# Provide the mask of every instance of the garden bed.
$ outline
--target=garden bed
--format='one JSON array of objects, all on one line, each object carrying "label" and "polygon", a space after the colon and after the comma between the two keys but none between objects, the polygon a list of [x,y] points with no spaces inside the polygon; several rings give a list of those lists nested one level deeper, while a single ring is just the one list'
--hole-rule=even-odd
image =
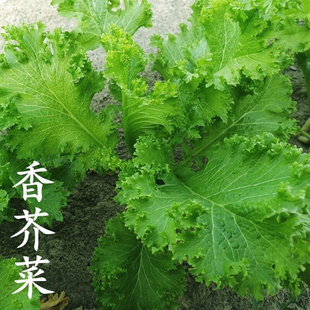
[{"label": "garden bed", "polygon": [[[4,222],[0,225],[0,254],[5,258],[14,257],[21,261],[23,255],[33,256],[37,254],[49,259],[50,263],[44,269],[44,276],[47,280],[45,287],[59,293],[63,290],[70,299],[66,310],[89,310],[98,309],[95,299],[95,293],[91,284],[92,280],[92,275],[88,268],[93,257],[94,250],[97,245],[97,239],[103,235],[106,221],[124,209],[113,200],[115,196],[115,185],[118,178],[117,172],[102,175],[89,171],[85,180],[76,186],[68,199],[68,206],[62,209],[63,217],[63,222],[53,222],[51,229],[56,233],[52,235],[40,235],[40,247],[37,253],[33,249],[33,244],[29,243],[21,250],[16,248],[21,243],[21,238],[9,238],[25,225],[20,221]],[[300,298],[294,298],[288,290],[282,290],[273,297],[267,296],[264,301],[257,302],[250,297],[241,298],[229,288],[216,290],[214,286],[208,287],[195,282],[193,276],[187,275],[187,289],[181,300],[180,310],[203,310],[212,309],[216,310],[285,309],[310,309],[310,292],[306,286]],[[154,18],[157,22],[152,30],[142,30],[136,35],[136,39],[142,46],[146,47],[147,38],[153,33],[176,32],[178,23],[186,18],[189,12],[189,3],[185,1],[154,1]],[[5,4],[4,11],[12,15],[12,19],[6,17],[1,24],[12,23],[16,24],[23,20],[27,23],[42,19],[49,24],[49,28],[61,25],[71,30],[75,23],[70,24],[50,12],[54,9],[47,4],[48,8],[43,7],[37,11],[38,15],[33,14],[37,1],[30,1],[25,12],[21,7],[26,5],[21,1],[10,1]],[[296,66],[292,66],[285,72],[291,77],[294,91],[292,98],[298,103],[295,116],[301,127],[310,116],[310,111],[304,79],[300,69]],[[96,95],[92,103],[92,108],[98,112],[109,103],[115,102],[105,90]],[[89,53],[96,69],[101,71],[104,60],[102,49]],[[17,210],[16,214],[20,214],[27,206],[22,200],[14,199],[10,203],[11,207]],[[126,158],[128,155],[124,141],[120,141],[118,148],[118,152],[121,158]],[[304,151],[308,152],[308,147],[300,143],[297,137],[291,137],[290,144],[302,147]],[[146,74],[151,85],[160,77],[149,70]],[[18,14],[12,14],[18,9]],[[165,26],[169,24],[169,29]]]},{"label": "garden bed", "polygon": [[[115,185],[118,175],[99,175],[93,172],[89,172],[87,178],[75,188],[68,200],[68,206],[63,209],[64,222],[55,222],[52,227],[56,235],[40,235],[40,248],[37,254],[49,259],[51,263],[44,268],[48,288],[58,292],[65,291],[70,300],[67,310],[75,309],[84,310],[96,309],[94,289],[91,284],[92,280],[92,273],[87,269],[93,256],[93,251],[97,244],[97,238],[103,235],[106,221],[123,210],[113,199],[115,195]],[[274,297],[268,297],[262,302],[258,302],[257,307],[254,307],[253,300],[249,297],[241,298],[229,288],[219,290],[196,283],[192,277],[188,276],[188,287],[179,310],[234,310],[266,309],[270,310],[283,309],[296,309],[303,310],[310,309],[310,294],[308,288],[304,291],[300,299],[295,299],[290,292],[285,290],[280,292]],[[23,227],[19,220],[13,223],[5,222],[0,226],[0,244],[1,254],[5,258],[15,257],[19,260],[22,259],[22,253],[31,256],[35,255],[32,243],[27,244],[22,251],[16,248],[22,240],[15,238],[9,238]],[[310,113],[303,76],[300,70],[292,66],[287,72],[292,78],[294,89],[293,99],[298,102],[297,109],[295,115],[301,126],[310,116]],[[20,200],[14,200],[11,206],[17,209],[17,214],[21,214],[23,209],[28,207]],[[291,143],[303,147],[306,152],[308,147],[301,144],[296,137],[292,137]],[[125,146],[121,144],[119,152],[122,156],[127,153]],[[106,103],[97,99],[94,106]]]}]

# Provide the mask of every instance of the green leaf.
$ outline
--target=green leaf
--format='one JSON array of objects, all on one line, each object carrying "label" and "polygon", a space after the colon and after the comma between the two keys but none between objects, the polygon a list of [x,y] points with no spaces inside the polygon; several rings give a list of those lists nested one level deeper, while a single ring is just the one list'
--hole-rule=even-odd
[{"label": "green leaf", "polygon": [[118,202],[127,204],[127,210],[124,214],[126,225],[135,232],[142,242],[155,252],[168,246],[174,254],[173,258],[181,262],[185,260],[192,266],[191,273],[208,285],[212,282],[216,283],[218,288],[229,285],[241,295],[249,294],[262,300],[264,288],[268,294],[273,294],[282,287],[287,285],[298,294],[298,274],[304,263],[310,261],[308,240],[310,189],[310,156],[276,139],[270,133],[261,137],[251,138],[235,136],[211,147],[204,153],[207,163],[197,171],[183,165],[174,168],[171,156],[171,147],[168,142],[153,141],[149,138],[144,138],[136,144],[137,153],[132,166],[120,176]]},{"label": "green leaf", "polygon": [[234,4],[229,4],[225,1],[212,2],[208,5],[203,4],[210,1],[197,1],[193,6],[193,13],[189,20],[193,24],[191,28],[181,24],[181,33],[176,37],[171,34],[166,42],[158,36],[153,39],[153,43],[159,50],[155,61],[154,68],[166,78],[179,79],[182,84],[189,84],[193,87],[198,83],[203,82],[207,87],[213,85],[216,89],[224,90],[227,85],[237,85],[240,81],[242,74],[249,78],[262,80],[265,76],[270,76],[278,71],[277,55],[270,45],[265,46],[265,39],[261,34],[264,30],[268,29],[268,25],[264,19],[259,17],[257,13],[244,11],[252,18],[246,16],[243,21],[239,15],[241,11],[228,9]]},{"label": "green leaf", "polygon": [[126,142],[130,150],[133,151],[133,146],[137,138],[141,135],[148,135],[158,131],[158,136],[166,136],[172,132],[177,118],[180,117],[182,110],[178,104],[176,86],[169,82],[156,82],[151,92],[146,82],[138,75],[145,69],[146,61],[146,57],[142,49],[133,41],[132,37],[124,32],[121,28],[115,27],[111,27],[109,32],[102,37],[103,46],[107,52],[106,57],[105,75],[109,78],[117,85],[122,99],[123,125]]},{"label": "green leaf", "polygon": [[153,45],[159,48],[154,64],[153,69],[157,70],[165,79],[169,79],[178,85],[178,92],[180,95],[180,104],[186,108],[187,115],[194,114],[189,119],[190,128],[185,129],[189,138],[196,135],[193,124],[200,126],[206,123],[210,123],[214,117],[220,117],[223,121],[227,121],[227,114],[233,102],[232,97],[228,89],[221,88],[221,91],[214,86],[207,87],[207,82],[210,78],[210,67],[214,67],[214,63],[207,38],[202,27],[198,22],[199,14],[194,13],[191,18],[192,27],[190,29],[185,25],[181,25],[181,33],[177,36],[169,35],[169,39],[165,41],[159,36],[154,36],[151,41]]},{"label": "green leaf", "polygon": [[3,220],[10,220],[11,218],[7,216],[7,210],[9,201],[9,197],[6,191],[2,189],[0,189],[0,225]]},{"label": "green leaf", "polygon": [[305,265],[305,270],[304,270],[300,273],[300,277],[306,284],[308,287],[310,284],[310,265],[308,264]]},{"label": "green leaf", "polygon": [[138,79],[138,74],[144,71],[147,61],[145,54],[139,45],[133,40],[131,35],[125,33],[124,30],[119,27],[114,26],[110,26],[108,31],[102,37],[102,44],[107,53],[106,55],[105,74],[106,76],[115,80],[120,88],[132,89],[133,85],[132,82]]},{"label": "green leaf", "polygon": [[303,25],[298,22],[310,13],[306,4],[300,5],[299,1],[273,1],[247,0],[243,1],[235,0],[231,1],[225,0],[214,1],[208,0],[195,1],[192,7],[193,11],[189,19],[190,25],[180,24],[181,31],[177,36],[169,35],[167,41],[157,35],[152,38],[152,44],[159,49],[154,62],[153,69],[157,70],[164,78],[170,80],[177,85],[181,100],[181,104],[187,111],[188,124],[183,125],[184,131],[182,137],[191,139],[200,137],[199,127],[209,124],[219,118],[226,122],[233,106],[238,105],[231,94],[234,90],[232,86],[237,86],[241,84],[244,89],[250,89],[260,81],[264,81],[266,77],[270,78],[279,73],[292,62],[292,53],[301,52],[308,49],[310,45],[309,28],[307,24]]},{"label": "green leaf", "polygon": [[145,0],[140,1],[134,0],[124,0],[124,9],[119,8],[120,0],[114,0],[110,1],[108,0],[53,0],[51,5],[59,4],[58,9],[60,15],[69,18],[76,17],[78,23],[77,32],[82,34],[81,39],[82,44],[88,49],[93,49],[100,46],[100,37],[107,32],[109,25],[113,24],[123,28],[126,33],[133,35],[140,27],[151,27],[151,20],[152,14],[149,3]]},{"label": "green leaf", "polygon": [[3,211],[6,206],[7,208],[7,206],[9,199],[7,194],[6,191],[2,190],[0,190],[0,209],[1,213]]},{"label": "green leaf", "polygon": [[208,125],[204,128],[203,138],[194,142],[192,149],[188,149],[185,158],[185,163],[192,159],[198,161],[202,158],[201,153],[216,143],[235,134],[249,137],[266,132],[269,132],[282,139],[287,139],[290,135],[297,132],[296,121],[292,119],[292,113],[295,109],[295,104],[290,97],[292,90],[290,81],[287,76],[275,75],[271,78],[268,78],[262,85],[254,90],[254,94],[243,95],[236,91],[235,98],[235,104],[231,109],[227,123],[220,120]]},{"label": "green leaf", "polygon": [[40,294],[35,287],[33,290],[32,300],[27,297],[28,291],[28,287],[18,293],[12,295],[13,292],[20,288],[21,284],[15,283],[15,280],[19,280],[21,278],[19,274],[23,268],[15,265],[15,259],[3,259],[0,255],[0,283],[1,287],[0,304],[0,309],[15,310],[38,310],[40,307]]},{"label": "green leaf", "polygon": [[[264,82],[268,87],[268,81],[273,80],[292,59],[290,55],[295,52],[298,45],[302,45],[304,50],[308,44],[307,27],[299,27],[296,17],[301,10],[297,2],[285,1],[275,1],[271,4],[267,1],[233,1],[222,0],[216,1],[201,0],[195,2],[192,7],[193,11],[189,19],[190,25],[180,24],[180,33],[175,36],[169,35],[167,41],[157,35],[152,38],[152,45],[156,46],[158,50],[153,67],[165,78],[176,84],[181,106],[185,112],[185,122],[181,123],[179,135],[182,139],[196,139],[206,135],[213,139],[209,131],[215,124],[228,123],[221,128],[228,128],[232,124],[229,120],[230,116],[239,105],[239,98],[245,94],[236,93],[236,87],[242,89],[250,95],[261,90]],[[265,125],[260,120],[258,125],[252,128],[274,132],[275,128],[271,128],[271,124],[267,125],[269,116],[265,114],[267,118]],[[273,122],[276,127],[281,121],[278,116]],[[292,122],[288,120],[287,128],[292,128]],[[293,34],[299,38],[296,45]],[[204,132],[200,132],[203,126],[207,126]],[[286,37],[285,32],[292,34]],[[286,44],[288,38],[290,42]],[[260,84],[261,89],[257,89]],[[175,141],[180,143],[180,139]]]},{"label": "green leaf", "polygon": [[285,10],[284,12],[282,8],[282,16],[277,18],[273,18],[273,22],[265,33],[264,36],[267,42],[273,42],[275,48],[280,48],[284,53],[283,57],[285,58],[285,52],[289,52],[289,54],[293,54],[300,53],[306,51],[310,49],[310,41],[309,34],[310,30],[309,28],[310,6],[308,1],[300,0],[289,3],[291,7],[282,5]]},{"label": "green leaf", "polygon": [[[62,207],[66,206],[66,199],[69,194],[70,193],[63,188],[63,183],[59,181],[51,179],[48,167],[46,173],[40,173],[39,175],[55,183],[51,184],[43,184],[42,193],[42,199],[39,203],[36,198],[27,198],[26,202],[31,212],[34,213],[36,207],[40,208],[42,212],[46,212],[50,215],[47,217],[39,217],[36,222],[42,224],[46,223],[51,226],[53,220],[62,221],[63,217],[61,211]],[[8,203],[11,198],[18,198],[23,199],[23,189],[22,184],[14,188],[12,187],[19,182],[23,177],[23,176],[18,175],[18,172],[27,171],[27,168],[33,161],[21,160],[16,159],[16,154],[10,152],[3,147],[0,150],[0,167],[1,171],[0,178],[0,186],[3,188],[0,191],[0,200],[1,202],[1,192],[7,193],[7,195],[3,197],[5,203],[3,207],[4,214],[10,211],[8,208]],[[39,168],[45,167],[44,165],[40,165]],[[4,219],[10,220],[9,216]],[[0,202],[0,213],[2,211]],[[0,221],[1,223],[1,216]]]},{"label": "green leaf", "polygon": [[178,309],[176,301],[178,297],[182,293],[184,285],[182,281],[184,274],[183,269],[175,265],[171,258],[171,254],[166,252],[153,254],[143,245],[137,239],[134,233],[127,229],[124,225],[122,217],[118,217],[109,221],[106,230],[106,235],[98,240],[98,246],[95,250],[94,257],[91,268],[95,276],[94,281],[98,301],[102,304],[102,309],[129,309],[133,310],[152,309]]},{"label": "green leaf", "polygon": [[0,226],[3,220],[12,221],[13,221],[13,217],[14,213],[12,209],[9,208],[9,204],[10,198],[12,198],[14,194],[15,190],[11,188],[10,183],[11,182],[8,182],[9,177],[8,176],[8,169],[9,163],[7,163],[4,154],[3,150],[1,143],[0,144]]},{"label": "green leaf", "polygon": [[56,166],[60,156],[65,156],[67,160],[71,161],[78,157],[85,172],[89,167],[87,156],[100,148],[114,148],[116,142],[113,135],[114,134],[113,115],[108,113],[99,116],[93,113],[89,107],[92,98],[95,93],[103,88],[104,79],[101,74],[94,71],[83,50],[80,45],[74,42],[75,38],[73,34],[63,33],[58,29],[51,33],[44,33],[44,26],[40,23],[36,26],[23,26],[19,28],[14,26],[6,28],[5,40],[12,42],[6,44],[5,54],[2,58],[2,66],[0,70],[0,122],[4,124],[3,129],[8,129],[8,134],[0,137],[12,151],[16,151],[18,158],[36,160],[40,162],[42,158]]},{"label": "green leaf", "polygon": [[[309,26],[307,24],[301,25],[303,24],[298,24],[294,21],[290,20],[287,20],[280,29],[275,30],[273,36],[272,33],[267,33],[268,36],[272,38],[272,35],[276,41],[276,45],[281,47],[282,49],[291,51],[290,53],[294,54],[310,50],[310,40],[309,36],[310,30]],[[310,15],[310,9],[309,12]]]}]

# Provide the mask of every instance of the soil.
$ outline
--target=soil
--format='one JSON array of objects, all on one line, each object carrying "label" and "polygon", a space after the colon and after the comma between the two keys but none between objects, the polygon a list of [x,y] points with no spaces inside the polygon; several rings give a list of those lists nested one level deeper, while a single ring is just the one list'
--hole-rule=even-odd
[{"label": "soil", "polygon": [[[297,102],[296,110],[294,116],[297,121],[299,126],[302,127],[305,123],[310,117],[310,110],[305,81],[303,74],[298,66],[292,66],[284,72],[289,75],[291,79],[293,90],[292,99]],[[290,138],[290,143],[299,147],[303,148],[304,151],[307,152],[309,151],[309,146],[303,144],[299,141],[297,136]]]}]

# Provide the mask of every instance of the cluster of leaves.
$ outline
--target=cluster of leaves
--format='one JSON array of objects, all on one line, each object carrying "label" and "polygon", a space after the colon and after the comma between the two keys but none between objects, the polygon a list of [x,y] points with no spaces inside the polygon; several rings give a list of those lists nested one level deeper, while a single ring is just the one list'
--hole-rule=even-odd
[{"label": "cluster of leaves", "polygon": [[[307,0],[195,0],[188,26],[182,23],[179,35],[169,35],[167,40],[155,35],[150,41],[159,51],[150,59],[131,37],[141,27],[150,27],[151,7],[146,1],[126,0],[122,9],[118,0],[54,0],[61,15],[78,20],[78,26],[73,32],[63,32],[59,29],[47,33],[42,24],[7,27],[4,37],[7,43],[0,61],[0,118],[2,133],[0,137],[0,221],[12,219],[13,212],[7,204],[11,198],[21,196],[21,192],[11,186],[17,182],[15,175],[35,159],[44,165],[55,183],[45,191],[40,208],[50,214],[47,224],[54,220],[62,220],[60,208],[65,205],[68,193],[89,168],[96,171],[120,170],[116,201],[126,206],[126,210],[108,222],[105,235],[99,239],[92,263],[97,298],[103,309],[176,309],[184,288],[185,279],[184,261],[189,267],[189,272],[199,281],[208,285],[212,282],[220,288],[228,285],[242,296],[246,294],[262,300],[264,291],[271,294],[286,286],[298,295],[300,291],[301,273],[310,262],[309,242],[310,156],[287,143],[288,138],[299,130],[292,116],[296,106],[290,97],[292,91],[289,78],[281,73],[293,61],[294,55],[310,51],[309,20],[310,8]],[[112,95],[121,103],[121,108],[109,106],[96,116],[89,107],[93,95],[104,87],[107,78]],[[114,151],[118,138],[115,117],[120,111],[126,143],[132,156],[131,160],[121,160]],[[105,69],[99,73],[94,71],[85,51],[102,46],[106,53]],[[141,76],[150,60],[163,78],[151,88]],[[36,205],[29,201],[29,208],[33,211]]]},{"label": "cluster of leaves", "polygon": [[0,304],[3,309],[7,309],[30,310],[36,310],[40,309],[40,304],[39,299],[40,295],[38,291],[34,290],[33,295],[33,299],[29,300],[27,295],[28,291],[22,291],[13,295],[11,293],[20,288],[20,284],[15,283],[15,280],[19,278],[19,272],[21,272],[23,268],[15,265],[15,258],[8,259],[4,259],[0,255],[0,281],[4,284],[1,288]]}]

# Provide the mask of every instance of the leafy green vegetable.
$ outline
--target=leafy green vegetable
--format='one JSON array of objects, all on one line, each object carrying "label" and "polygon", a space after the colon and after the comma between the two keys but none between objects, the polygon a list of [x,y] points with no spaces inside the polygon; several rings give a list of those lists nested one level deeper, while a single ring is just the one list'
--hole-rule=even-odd
[{"label": "leafy green vegetable", "polygon": [[100,46],[100,39],[102,35],[108,31],[108,27],[112,24],[120,26],[128,33],[132,35],[141,27],[151,27],[151,19],[152,13],[150,7],[146,0],[142,0],[140,4],[137,0],[125,0],[124,3],[125,9],[120,9],[120,0],[78,0],[74,1],[70,0],[53,0],[51,5],[59,4],[58,10],[61,15],[70,19],[76,16],[78,24],[77,32],[82,34],[81,39],[82,44],[91,50],[99,46]]},{"label": "leafy green vegetable", "polygon": [[93,147],[100,148],[114,145],[109,136],[112,134],[112,119],[111,115],[101,118],[90,111],[89,105],[94,93],[103,88],[104,78],[98,73],[93,70],[79,44],[74,44],[74,35],[56,30],[51,34],[44,33],[44,26],[40,23],[36,26],[25,26],[18,28],[13,26],[6,28],[7,32],[4,39],[15,42],[6,45],[6,53],[2,60],[2,67],[0,73],[0,82],[1,88],[0,93],[2,112],[0,121],[5,124],[3,129],[10,129],[9,134],[1,136],[12,151],[18,149],[18,158],[39,158],[53,159],[62,153],[70,155],[72,160],[74,155],[92,151]]},{"label": "leafy green vegetable", "polygon": [[[242,296],[247,294],[262,300],[264,291],[272,295],[285,286],[297,295],[301,291],[300,281],[307,276],[310,259],[309,237],[310,227],[310,156],[287,144],[288,139],[299,130],[292,116],[296,105],[290,98],[292,91],[290,80],[282,71],[293,62],[294,55],[307,55],[310,46],[309,25],[310,7],[306,0],[195,0],[189,26],[182,24],[180,33],[164,39],[156,34],[151,41],[158,49],[157,55],[147,56],[131,36],[141,27],[150,25],[150,5],[145,1],[125,0],[122,8],[119,0],[53,0],[62,16],[77,19],[78,27],[71,32],[45,32],[42,24],[18,27],[7,27],[4,37],[7,42],[0,64],[0,118],[2,133],[0,137],[0,221],[12,217],[7,204],[12,197],[21,197],[22,191],[11,187],[18,181],[17,173],[35,159],[48,168],[48,176],[56,182],[44,192],[42,207],[52,216],[46,221],[63,220],[60,211],[68,194],[62,187],[71,190],[90,168],[104,174],[107,170],[120,170],[116,200],[127,209],[107,224],[106,234],[99,239],[91,267],[98,301],[104,309],[176,309],[184,287],[184,263],[197,281],[222,287],[229,286]],[[91,111],[89,105],[94,94],[102,89],[108,79],[110,93],[121,103],[121,107],[107,107],[98,116]],[[113,118],[120,111],[125,140],[132,158],[123,161],[115,152],[117,125]],[[86,55],[86,49],[93,49],[99,46],[106,50],[106,62],[102,72],[95,72]],[[163,79],[152,85],[142,76],[150,62]],[[29,201],[29,207],[32,211],[37,204]]]},{"label": "leafy green vegetable", "polygon": [[[60,209],[66,205],[66,198],[70,193],[63,188],[63,183],[55,180],[53,184],[46,185],[42,190],[42,201],[38,202],[36,198],[28,198],[26,202],[32,213],[34,213],[36,207],[40,208],[42,212],[46,212],[50,215],[47,217],[39,217],[36,222],[39,224],[47,223],[51,226],[53,220],[62,221],[63,217]],[[6,193],[5,198],[5,203],[2,210],[6,211],[8,204],[10,198],[18,198],[23,197],[23,189],[21,185],[15,188],[12,187],[22,179],[17,173],[26,169],[31,163],[25,160],[17,160],[12,153],[3,148],[0,151],[0,166],[2,174],[0,176],[0,185],[2,182],[2,192]],[[0,214],[0,224],[3,219],[12,220],[13,215],[11,211],[11,217],[7,214],[6,216]],[[46,174],[41,176],[49,180],[51,179],[49,173],[48,177]],[[8,207],[7,212],[11,210]]]},{"label": "leafy green vegetable", "polygon": [[[301,215],[309,212],[308,207],[310,195],[310,156],[277,140],[270,134],[262,137],[248,138],[235,136],[220,145],[215,145],[205,153],[208,163],[197,172],[183,166],[173,169],[172,158],[164,158],[162,154],[171,154],[168,143],[155,141],[145,138],[136,145],[137,151],[134,163],[137,172],[123,175],[119,185],[122,189],[118,195],[118,200],[128,206],[125,213],[126,223],[146,245],[156,251],[164,248],[168,245],[178,262],[185,260],[192,266],[191,272],[208,285],[214,281],[219,287],[229,285],[242,295],[246,293],[261,299],[263,295],[262,288],[266,289],[269,294],[274,294],[277,289],[281,288],[286,279],[294,289],[300,266],[310,259],[307,242],[302,236],[307,232],[307,228],[301,220]],[[163,182],[159,186],[155,181],[159,179]]]},{"label": "leafy green vegetable", "polygon": [[291,117],[292,113],[295,109],[295,103],[291,100],[290,96],[292,92],[290,82],[287,77],[276,74],[271,78],[267,78],[262,86],[256,88],[253,95],[248,94],[241,96],[236,92],[236,102],[229,112],[230,118],[225,122],[219,119],[212,123],[205,126],[204,130],[206,136],[202,139],[193,142],[194,147],[188,150],[186,156],[186,161],[190,160],[190,156],[195,159],[201,157],[201,153],[216,143],[223,140],[225,137],[229,137],[236,134],[249,137],[269,132],[281,138],[288,138],[290,134],[294,134],[297,132],[296,123]]},{"label": "leafy green vegetable", "polygon": [[[72,180],[81,180],[85,175],[86,169],[93,168],[88,158],[100,149],[114,148],[116,141],[114,132],[115,126],[112,122],[114,111],[102,112],[100,116],[96,115],[90,110],[89,105],[94,94],[103,88],[104,79],[102,74],[95,72],[92,67],[79,43],[74,42],[74,34],[62,33],[58,28],[52,33],[45,33],[43,25],[39,23],[38,26],[6,27],[5,39],[10,42],[5,46],[6,51],[2,58],[2,65],[0,71],[0,111],[0,121],[3,129],[8,129],[8,133],[1,135],[1,146],[6,154],[6,159],[2,158],[4,165],[11,162],[6,168],[10,171],[10,179],[16,181],[16,172],[25,169],[34,159],[47,166],[57,168],[66,165],[66,174],[56,173],[59,180],[63,181],[68,188],[72,188]],[[50,214],[49,223],[52,219],[63,220],[59,210],[64,204],[64,197],[68,195],[58,189],[61,183],[55,180],[54,184],[45,191],[42,208]],[[32,211],[37,204],[30,201]]]},{"label": "leafy green vegetable", "polygon": [[[74,179],[81,180],[85,175],[87,169],[92,168],[92,164],[89,160],[90,156],[100,149],[114,148],[116,141],[114,132],[115,126],[112,122],[113,116],[112,110],[96,115],[90,110],[89,105],[94,94],[103,88],[104,79],[102,75],[94,71],[79,43],[75,43],[73,34],[63,33],[58,29],[49,34],[44,32],[44,26],[40,22],[37,26],[7,27],[4,37],[9,42],[5,48],[6,52],[2,57],[0,72],[0,121],[3,129],[9,132],[0,136],[2,174],[0,178],[0,182],[7,185],[5,189],[9,194],[9,198],[22,196],[22,189],[18,188],[19,196],[10,188],[19,181],[17,172],[22,171],[35,159],[46,166],[55,168],[66,165],[67,176],[57,175],[58,179],[64,182],[68,188],[73,187],[70,183]],[[65,204],[67,194],[62,188],[62,182],[55,180],[53,185],[46,187],[43,193],[43,200],[40,204],[32,198],[27,201],[30,208],[33,212],[37,206],[50,214],[45,219],[50,225],[53,219],[62,220],[60,210]],[[4,196],[6,203],[8,199]]]},{"label": "leafy green vegetable", "polygon": [[126,228],[121,217],[109,221],[106,230],[106,237],[102,238],[98,240],[98,246],[95,251],[95,258],[93,259],[91,268],[95,274],[94,283],[97,289],[96,291],[98,300],[109,309],[166,309],[177,309],[177,304],[174,299],[181,294],[183,289],[183,285],[182,281],[184,274],[181,268],[171,261],[171,256],[170,252],[152,254],[148,248],[137,240],[135,234]]},{"label": "leafy green vegetable", "polygon": [[29,299],[27,295],[27,289],[20,292],[12,295],[12,293],[20,287],[20,284],[14,282],[20,278],[19,272],[21,272],[23,268],[15,265],[15,259],[3,259],[0,255],[0,280],[1,284],[0,307],[1,309],[16,310],[38,310],[40,307],[40,293],[34,290],[33,293],[32,299]]},{"label": "leafy green vegetable", "polygon": [[146,135],[156,131],[160,131],[160,127],[163,127],[166,133],[171,134],[172,130],[174,126],[173,121],[176,116],[180,116],[181,110],[176,99],[177,95],[175,85],[169,82],[163,83],[159,82],[155,83],[153,91],[148,91],[148,87],[145,81],[137,75],[145,70],[146,58],[141,48],[120,28],[111,28],[109,33],[102,37],[103,46],[107,52],[106,61],[105,74],[112,79],[119,89],[118,93],[122,100],[123,122],[125,137],[128,147],[132,152],[132,147],[136,140],[140,135]]},{"label": "leafy green vegetable", "polygon": [[[190,26],[181,23],[181,32],[175,36],[170,34],[167,41],[157,35],[152,38],[152,44],[159,49],[152,67],[166,79],[174,82],[178,88],[180,104],[186,108],[187,118],[182,136],[189,139],[200,138],[202,134],[201,129],[205,125],[204,134],[212,128],[221,127],[220,131],[227,129],[234,123],[232,115],[240,113],[244,103],[239,103],[244,98],[251,98],[243,95],[252,95],[255,101],[257,93],[263,93],[271,80],[269,96],[274,90],[285,92],[284,88],[277,89],[277,84],[284,85],[277,76],[292,60],[291,54],[305,49],[309,42],[308,29],[307,25],[300,25],[295,17],[299,14],[305,17],[307,14],[299,9],[297,2],[285,1],[275,1],[272,5],[264,1],[220,1],[196,1],[193,6],[193,12],[189,19]],[[277,128],[285,134],[294,132],[293,123],[285,118],[282,123],[280,110],[287,110],[284,115],[290,115],[293,104],[276,104],[277,96],[273,96],[274,108],[270,102],[267,115],[264,109],[261,114],[253,111],[251,123],[258,123],[257,126],[244,126],[245,132],[260,128],[261,132],[266,131],[274,132]],[[245,115],[256,106],[246,103]],[[285,31],[298,35],[298,40],[289,37]],[[263,117],[265,122],[271,121],[270,127],[261,124]],[[234,119],[238,122],[243,119],[242,115]],[[277,127],[281,122],[286,128]],[[214,119],[218,125],[214,127]],[[211,133],[210,140],[214,138]],[[275,126],[271,128],[273,121]],[[239,128],[244,127],[241,123]],[[295,48],[290,47],[294,44]],[[275,116],[278,111],[279,115]]]}]

